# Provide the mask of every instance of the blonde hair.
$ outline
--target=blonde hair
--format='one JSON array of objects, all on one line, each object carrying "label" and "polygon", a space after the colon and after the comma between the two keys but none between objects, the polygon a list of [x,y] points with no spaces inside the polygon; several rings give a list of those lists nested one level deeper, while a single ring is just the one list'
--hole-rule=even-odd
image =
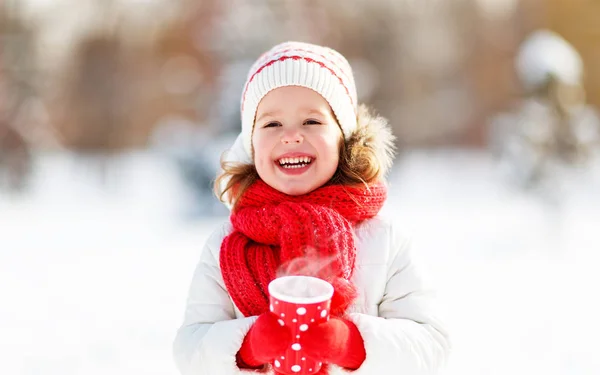
[{"label": "blonde hair", "polygon": [[[365,106],[359,106],[358,127],[347,140],[340,142],[338,166],[333,176],[325,185],[340,185],[345,186],[368,185],[384,177],[391,164],[394,152],[393,137],[385,119],[381,117],[371,115]],[[238,200],[244,193],[259,177],[256,168],[253,164],[234,163],[221,160],[222,171],[215,180],[214,191],[218,199],[234,208]]]}]

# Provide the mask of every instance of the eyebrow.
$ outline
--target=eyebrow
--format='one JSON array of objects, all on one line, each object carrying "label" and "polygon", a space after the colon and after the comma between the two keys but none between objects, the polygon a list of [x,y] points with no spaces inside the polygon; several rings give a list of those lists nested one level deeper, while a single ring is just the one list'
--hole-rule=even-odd
[{"label": "eyebrow", "polygon": [[[274,111],[270,111],[263,113],[258,117],[257,117],[255,121],[258,122],[263,119],[265,118],[272,117],[277,117],[277,115],[281,114],[281,110],[272,110]],[[307,115],[314,114],[322,116],[328,115],[324,112],[318,109],[310,109],[302,108],[304,109],[300,109],[300,112],[307,114]]]},{"label": "eyebrow", "polygon": [[307,114],[315,114],[323,116],[326,116],[326,113],[320,110],[316,109],[304,109],[303,112],[305,112]]},{"label": "eyebrow", "polygon": [[275,117],[282,112],[279,110],[273,110],[275,111],[271,111],[263,113],[260,117],[257,117],[256,122],[257,122],[262,119],[266,117]]}]

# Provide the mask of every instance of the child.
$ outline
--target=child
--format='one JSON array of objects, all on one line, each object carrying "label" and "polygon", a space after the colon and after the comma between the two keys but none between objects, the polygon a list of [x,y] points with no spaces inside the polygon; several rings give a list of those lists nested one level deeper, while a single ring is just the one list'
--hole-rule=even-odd
[{"label": "child", "polygon": [[345,58],[332,49],[304,43],[288,42],[276,46],[261,56],[251,69],[241,99],[242,132],[227,154],[215,186],[220,198],[232,208],[230,220],[208,238],[192,281],[183,324],[174,342],[174,357],[183,375],[244,374],[252,371],[275,372],[270,363],[293,343],[289,330],[279,325],[269,308],[267,285],[281,274],[308,274],[323,278],[334,286],[330,320],[308,330],[299,340],[305,354],[325,364],[319,374],[433,374],[443,364],[449,350],[448,338],[432,307],[433,295],[425,286],[411,258],[408,243],[397,228],[378,214],[386,198],[386,188],[383,179],[392,162],[392,136],[385,119],[371,116],[363,106],[358,106],[352,70]]}]

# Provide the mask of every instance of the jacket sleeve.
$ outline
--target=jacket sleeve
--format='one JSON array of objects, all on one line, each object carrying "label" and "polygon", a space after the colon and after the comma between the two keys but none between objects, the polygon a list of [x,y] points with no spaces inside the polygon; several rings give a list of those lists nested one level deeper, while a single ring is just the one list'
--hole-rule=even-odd
[{"label": "jacket sleeve", "polygon": [[360,368],[350,373],[336,366],[332,367],[331,375],[352,373],[353,375],[382,374],[417,375],[436,374],[445,363],[450,350],[449,337],[437,315],[434,292],[426,287],[425,283],[411,255],[410,242],[397,236],[397,231],[392,231],[392,248],[390,265],[384,294],[379,306],[379,317],[357,313],[352,313],[347,317],[356,324],[364,339],[366,352],[366,358]]},{"label": "jacket sleeve", "polygon": [[177,332],[173,345],[173,353],[176,365],[182,375],[245,374],[249,371],[239,369],[236,364],[236,354],[240,348],[244,338],[254,321],[256,317],[236,319],[234,307],[225,288],[218,264],[218,250],[226,228],[222,228],[211,235],[202,252],[200,260],[195,270],[189,291],[185,311],[184,322]]}]

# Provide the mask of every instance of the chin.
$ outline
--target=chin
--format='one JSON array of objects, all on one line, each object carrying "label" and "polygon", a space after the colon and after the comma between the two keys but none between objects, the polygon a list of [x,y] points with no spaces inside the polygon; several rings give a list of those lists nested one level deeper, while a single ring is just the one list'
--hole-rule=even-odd
[{"label": "chin", "polygon": [[297,196],[309,193],[314,190],[315,190],[315,187],[309,186],[280,186],[280,187],[276,189],[278,190],[285,194],[293,196]]}]

